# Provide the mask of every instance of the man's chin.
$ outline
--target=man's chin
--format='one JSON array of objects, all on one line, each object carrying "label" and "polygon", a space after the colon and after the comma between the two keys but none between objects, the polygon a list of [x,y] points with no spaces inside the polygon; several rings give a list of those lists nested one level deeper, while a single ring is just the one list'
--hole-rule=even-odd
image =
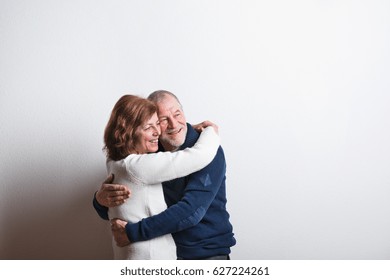
[{"label": "man's chin", "polygon": [[178,148],[184,144],[184,140],[186,139],[170,139],[168,142],[170,145]]},{"label": "man's chin", "polygon": [[[170,137],[163,137],[165,138],[160,137],[160,143],[164,145],[165,144],[167,144],[172,147],[177,148],[178,148],[184,144],[185,138],[183,137],[174,137],[176,138]],[[177,134],[176,136],[178,136]]]}]

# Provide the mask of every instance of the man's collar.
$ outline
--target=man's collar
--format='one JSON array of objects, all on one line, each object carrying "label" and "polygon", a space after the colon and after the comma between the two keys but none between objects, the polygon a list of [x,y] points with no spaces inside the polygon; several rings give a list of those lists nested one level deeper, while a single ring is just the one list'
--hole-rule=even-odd
[{"label": "man's collar", "polygon": [[199,137],[199,133],[195,131],[193,127],[188,123],[187,124],[187,133],[185,141],[183,144],[180,148],[180,150],[190,147],[191,147],[195,144]]}]

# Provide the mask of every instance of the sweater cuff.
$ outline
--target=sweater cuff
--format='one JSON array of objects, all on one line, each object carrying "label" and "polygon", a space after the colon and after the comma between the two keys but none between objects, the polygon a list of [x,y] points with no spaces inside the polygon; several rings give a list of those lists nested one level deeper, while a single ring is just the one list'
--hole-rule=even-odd
[{"label": "sweater cuff", "polygon": [[108,213],[108,208],[99,204],[96,198],[96,193],[98,192],[95,192],[93,200],[93,205],[96,211],[101,218],[105,220],[109,220]]},{"label": "sweater cuff", "polygon": [[125,230],[128,238],[131,243],[137,242],[140,241],[144,241],[141,237],[139,233],[139,222],[134,224],[129,222],[128,222],[125,227]]}]

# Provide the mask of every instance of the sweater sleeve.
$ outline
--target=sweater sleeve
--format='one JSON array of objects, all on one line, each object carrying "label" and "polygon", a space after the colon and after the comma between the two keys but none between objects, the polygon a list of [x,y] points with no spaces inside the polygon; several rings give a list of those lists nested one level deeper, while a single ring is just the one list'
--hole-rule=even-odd
[{"label": "sweater sleeve", "polygon": [[105,220],[109,220],[108,213],[108,208],[99,204],[96,198],[96,192],[95,192],[93,200],[93,206],[95,209],[97,213],[101,218]]},{"label": "sweater sleeve", "polygon": [[129,156],[125,160],[127,171],[140,181],[146,184],[155,184],[186,176],[203,168],[210,163],[216,154],[220,143],[220,139],[218,135],[212,127],[207,127],[200,135],[199,139],[193,147],[175,152],[161,152],[148,154],[134,155]]},{"label": "sweater sleeve", "polygon": [[225,178],[226,164],[222,148],[220,147],[216,156],[210,164],[201,170],[195,173],[190,175],[185,191],[184,195],[180,201],[159,214],[143,219],[139,222],[134,224],[128,223],[126,226],[126,232],[130,241],[133,242],[148,240],[165,234],[177,232],[193,226],[197,224],[201,221],[210,205],[214,199],[220,187],[222,182]]}]

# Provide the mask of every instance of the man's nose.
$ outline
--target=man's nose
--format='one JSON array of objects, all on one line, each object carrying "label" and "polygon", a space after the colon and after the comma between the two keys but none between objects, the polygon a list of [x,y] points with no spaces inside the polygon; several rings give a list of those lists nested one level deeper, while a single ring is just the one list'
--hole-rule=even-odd
[{"label": "man's nose", "polygon": [[168,127],[170,128],[174,128],[176,127],[178,122],[177,121],[175,118],[170,117],[169,119],[168,117]]}]

